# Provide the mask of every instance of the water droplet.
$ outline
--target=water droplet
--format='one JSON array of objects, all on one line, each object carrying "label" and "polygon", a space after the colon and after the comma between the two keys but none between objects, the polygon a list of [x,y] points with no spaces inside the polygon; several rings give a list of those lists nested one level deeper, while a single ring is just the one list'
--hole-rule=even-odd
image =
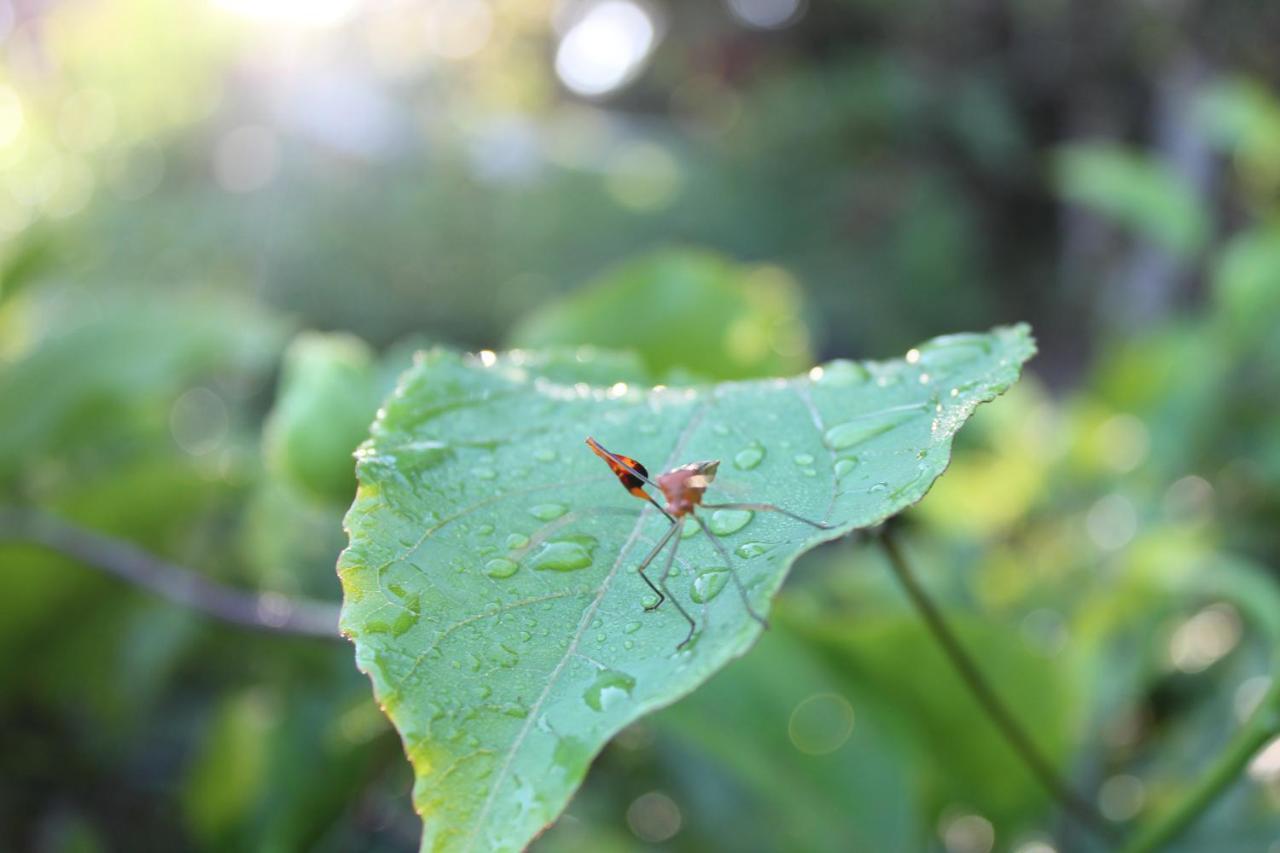
[{"label": "water droplet", "polygon": [[857,467],[857,457],[839,458],[833,467],[837,478],[843,478]]},{"label": "water droplet", "polygon": [[479,700],[487,699],[492,694],[492,689],[489,685],[482,684],[474,689],[474,693]]},{"label": "water droplet", "polygon": [[749,523],[753,516],[753,512],[746,510],[736,510],[720,509],[713,512],[708,522],[708,528],[716,535],[725,536],[739,531]]},{"label": "water droplet", "polygon": [[573,536],[544,543],[533,559],[532,566],[535,570],[545,570],[565,572],[588,568],[592,563],[592,554],[597,541],[590,536]]},{"label": "water droplet", "polygon": [[816,469],[810,468],[802,469],[802,475],[809,477],[816,477],[817,473]]},{"label": "water droplet", "polygon": [[485,572],[489,577],[498,578],[508,578],[515,574],[518,569],[518,564],[511,560],[504,558],[495,558],[487,562],[485,566]]},{"label": "water droplet", "polygon": [[861,384],[869,378],[868,372],[862,364],[847,360],[836,360],[826,364],[817,384],[826,385],[844,385]]},{"label": "water droplet", "polygon": [[650,594],[646,594],[642,600],[642,607],[647,610],[656,607],[659,600],[657,596],[651,593]]},{"label": "water droplet", "polygon": [[600,672],[594,681],[586,690],[582,696],[588,706],[597,711],[603,711],[629,696],[635,685],[635,679],[629,675],[615,670],[605,669]]},{"label": "water droplet", "polygon": [[419,617],[419,613],[414,609],[407,609],[402,611],[399,615],[393,622],[390,627],[392,635],[398,637],[406,633],[418,623]]},{"label": "water droplet", "polygon": [[495,529],[492,524],[485,523],[480,525],[476,529],[476,534],[483,536],[491,536]]},{"label": "water droplet", "polygon": [[557,503],[549,503],[535,505],[529,508],[529,513],[540,520],[545,521],[552,521],[564,515],[568,509],[565,505]]},{"label": "water droplet", "polygon": [[639,630],[642,624],[640,621],[630,621],[624,625],[623,630],[625,634],[631,634]]},{"label": "water droplet", "polygon": [[494,469],[487,467],[476,467],[471,470],[472,475],[479,479],[486,480],[492,480],[497,477],[497,473]]},{"label": "water droplet", "polygon": [[550,462],[555,460],[557,455],[555,451],[549,448],[538,448],[533,454],[535,460],[543,462]]},{"label": "water droplet", "polygon": [[913,417],[920,409],[914,405],[905,409],[901,408],[875,412],[855,418],[830,428],[825,434],[826,443],[834,449],[841,450],[869,440],[892,430]]},{"label": "water droplet", "polygon": [[748,542],[739,546],[735,549],[735,553],[740,557],[744,559],[750,559],[760,555],[768,551],[772,546],[766,543],[754,542]]},{"label": "water droplet", "polygon": [[634,642],[630,639],[625,639],[623,645],[626,650],[630,650],[634,648]]},{"label": "water droplet", "polygon": [[802,466],[809,466],[813,464],[815,460],[811,454],[805,453],[795,454],[793,458],[796,464]]},{"label": "water droplet", "polygon": [[517,533],[512,533],[505,539],[505,544],[508,549],[518,549],[526,547],[529,543],[529,537],[525,535]]},{"label": "water droplet", "polygon": [[884,482],[877,482],[868,488],[868,493],[877,493],[886,491],[888,488],[888,483]]},{"label": "water droplet", "polygon": [[724,424],[718,423],[713,425],[712,430],[718,435],[724,436],[729,434],[730,430],[728,426]]},{"label": "water droplet", "polygon": [[681,539],[688,539],[696,535],[700,532],[700,528],[695,519],[685,517],[681,522],[682,526],[680,534]]},{"label": "water droplet", "polygon": [[729,579],[729,570],[723,567],[715,567],[703,570],[695,578],[691,586],[691,599],[696,603],[706,603],[713,599],[722,591]]},{"label": "water droplet", "polygon": [[735,455],[733,460],[735,467],[741,470],[750,470],[756,468],[763,460],[766,454],[765,448],[757,444],[753,444],[741,450]]}]

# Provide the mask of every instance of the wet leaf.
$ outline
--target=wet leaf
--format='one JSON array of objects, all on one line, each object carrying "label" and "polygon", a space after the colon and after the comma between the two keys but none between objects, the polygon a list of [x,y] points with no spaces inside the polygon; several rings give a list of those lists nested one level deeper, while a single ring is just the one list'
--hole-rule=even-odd
[{"label": "wet leaf", "polygon": [[416,773],[414,803],[424,819],[423,850],[517,850],[560,813],[603,744],[626,724],[685,695],[751,646],[761,631],[731,583],[721,583],[725,557],[693,526],[682,535],[669,589],[699,621],[693,643],[677,651],[687,626],[671,603],[645,613],[648,590],[634,568],[669,525],[655,509],[630,497],[583,443],[587,434],[658,471],[696,460],[724,460],[707,501],[766,501],[836,526],[822,531],[775,513],[707,512],[709,525],[729,553],[754,608],[764,613],[796,556],[816,545],[881,521],[920,499],[949,462],[951,438],[976,406],[1007,389],[1035,349],[1026,326],[934,339],[894,362],[832,362],[801,377],[682,389],[571,385],[546,379],[534,354],[475,358],[434,350],[403,377],[358,455],[359,492],[346,521],[351,541],[338,566],[346,593],[342,629],[355,641],[358,663],[402,737]]}]

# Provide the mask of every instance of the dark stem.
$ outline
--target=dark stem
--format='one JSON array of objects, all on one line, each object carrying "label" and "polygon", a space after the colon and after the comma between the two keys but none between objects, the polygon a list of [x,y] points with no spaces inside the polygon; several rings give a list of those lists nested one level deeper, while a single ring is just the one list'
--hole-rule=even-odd
[{"label": "dark stem", "polygon": [[258,593],[239,590],[219,584],[192,570],[160,559],[128,542],[92,531],[39,512],[0,508],[0,542],[17,542],[35,544],[64,555],[150,591],[173,603],[188,607],[225,622],[252,629],[310,637],[338,638],[338,606],[326,602],[292,598],[276,593]]},{"label": "dark stem", "polygon": [[1051,763],[1039,750],[998,695],[946,623],[941,613],[911,571],[888,527],[881,532],[880,540],[895,575],[932,634],[975,699],[980,704],[1003,737],[1044,788],[1064,809],[1097,834],[1113,842],[1118,840],[1116,832],[1089,803],[1073,792],[1059,776]]}]

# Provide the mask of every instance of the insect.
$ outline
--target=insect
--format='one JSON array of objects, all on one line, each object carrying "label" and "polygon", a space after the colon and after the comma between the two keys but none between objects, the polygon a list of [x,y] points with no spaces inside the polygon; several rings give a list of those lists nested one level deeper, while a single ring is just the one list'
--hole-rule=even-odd
[{"label": "insect", "polygon": [[[643,609],[654,611],[668,598],[689,624],[689,632],[676,649],[685,647],[695,635],[696,623],[685,608],[667,587],[667,580],[671,572],[681,540],[676,533],[682,529],[683,518],[692,517],[723,558],[731,578],[750,616],[767,629],[768,623],[753,607],[725,548],[697,512],[697,508],[743,510],[776,512],[819,529],[831,529],[833,525],[808,519],[773,504],[765,503],[704,503],[703,496],[716,477],[719,460],[693,462],[680,466],[651,479],[648,470],[636,460],[609,451],[589,436],[585,442],[595,454],[605,461],[625,489],[635,497],[649,502],[667,518],[672,525],[642,561],[636,571],[657,596],[657,600]],[[674,540],[656,584],[645,571],[666,546]],[[665,501],[665,507],[645,490],[646,485],[659,490]]]}]

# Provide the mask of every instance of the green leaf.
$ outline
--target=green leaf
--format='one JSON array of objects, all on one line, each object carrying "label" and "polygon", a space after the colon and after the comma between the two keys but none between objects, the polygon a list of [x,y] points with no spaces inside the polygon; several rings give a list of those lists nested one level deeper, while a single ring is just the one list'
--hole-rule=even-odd
[{"label": "green leaf", "polygon": [[286,353],[281,387],[276,404],[267,420],[264,433],[264,455],[274,471],[315,500],[349,501],[354,485],[353,451],[363,438],[376,406],[373,354],[363,341],[351,335],[305,332],[292,342]]},{"label": "green leaf", "polygon": [[515,330],[512,341],[518,346],[539,347],[588,344],[635,351],[653,374],[667,379],[690,374],[718,379],[757,377],[798,370],[809,364],[807,331],[801,319],[803,304],[800,289],[785,271],[770,265],[739,265],[713,253],[686,249],[659,251],[614,269],[584,288],[532,315]]},{"label": "green leaf", "polygon": [[358,455],[359,492],[346,521],[351,541],[338,566],[345,594],[342,628],[356,642],[357,660],[399,732],[416,771],[415,806],[424,818],[423,850],[512,850],[521,848],[562,810],[594,755],[625,724],[686,694],[751,646],[762,630],[725,578],[725,560],[700,531],[680,538],[679,563],[668,588],[700,621],[693,643],[677,651],[687,627],[671,603],[645,613],[647,587],[633,570],[669,524],[656,510],[631,498],[583,442],[587,435],[660,471],[693,460],[723,459],[716,500],[769,501],[836,527],[820,531],[775,513],[709,515],[757,611],[765,611],[796,557],[818,544],[881,521],[920,499],[947,465],[952,437],[976,406],[1008,388],[1035,347],[1025,325],[933,340],[896,362],[834,362],[798,378],[725,383],[703,388],[599,389],[555,383],[540,375],[536,358],[470,358],[443,351],[430,352],[402,379]]},{"label": "green leaf", "polygon": [[1193,189],[1163,163],[1118,145],[1095,143],[1064,146],[1055,157],[1055,178],[1060,193],[1069,200],[1090,207],[1184,258],[1193,254],[1204,244],[1209,228],[1208,219]]}]

